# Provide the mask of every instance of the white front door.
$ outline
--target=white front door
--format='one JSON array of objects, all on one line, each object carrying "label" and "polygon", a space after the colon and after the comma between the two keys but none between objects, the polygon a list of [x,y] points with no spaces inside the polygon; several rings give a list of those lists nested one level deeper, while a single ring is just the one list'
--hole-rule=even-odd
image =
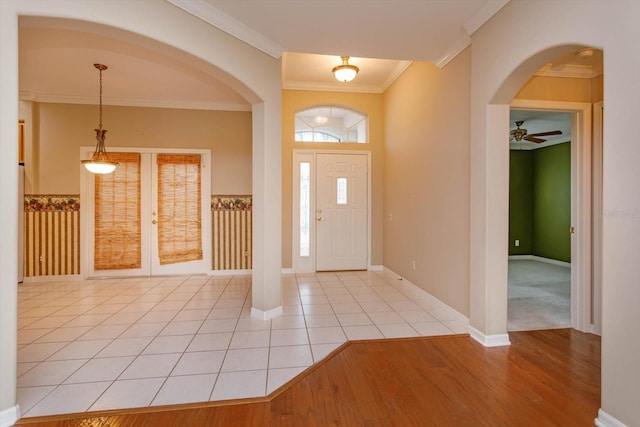
[{"label": "white front door", "polygon": [[316,222],[316,271],[351,270],[367,270],[368,195],[368,160],[366,154],[316,154]]},{"label": "white front door", "polygon": [[86,212],[82,229],[87,231],[84,240],[87,250],[83,251],[83,264],[86,277],[110,277],[188,274],[203,274],[209,271],[211,262],[210,247],[211,212],[210,205],[210,153],[205,150],[188,150],[177,152],[168,149],[169,153],[149,151],[140,153],[126,152],[111,154],[120,165],[112,175],[96,176],[85,171],[83,188]]}]

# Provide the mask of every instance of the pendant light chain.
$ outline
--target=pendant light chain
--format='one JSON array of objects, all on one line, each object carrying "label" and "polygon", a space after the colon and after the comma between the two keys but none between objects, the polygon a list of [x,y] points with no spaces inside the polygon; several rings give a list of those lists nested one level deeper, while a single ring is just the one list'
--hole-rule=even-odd
[{"label": "pendant light chain", "polygon": [[99,129],[102,130],[102,115],[103,111],[102,106],[102,88],[103,84],[102,79],[102,73],[103,71],[102,67],[99,67]]},{"label": "pendant light chain", "polygon": [[113,172],[118,164],[117,162],[110,159],[106,151],[104,142],[107,130],[103,129],[102,118],[103,112],[102,97],[103,87],[102,72],[109,68],[105,65],[96,63],[94,67],[99,70],[99,125],[97,129],[94,129],[96,133],[96,148],[91,159],[87,160],[82,160],[81,162],[89,172],[99,174],[107,174]]}]

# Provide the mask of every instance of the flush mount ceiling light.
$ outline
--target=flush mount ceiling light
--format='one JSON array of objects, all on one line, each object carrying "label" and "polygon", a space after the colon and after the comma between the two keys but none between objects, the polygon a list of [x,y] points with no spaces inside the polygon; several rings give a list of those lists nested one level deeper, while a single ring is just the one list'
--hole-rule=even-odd
[{"label": "flush mount ceiling light", "polygon": [[82,160],[82,163],[89,172],[96,174],[108,174],[113,172],[118,164],[117,162],[110,160],[106,152],[104,141],[107,130],[102,128],[102,72],[108,68],[106,65],[100,64],[94,64],[94,67],[99,70],[100,75],[99,108],[99,125],[97,129],[95,129],[97,142],[95,152],[90,160]]},{"label": "flush mount ceiling light", "polygon": [[332,71],[335,77],[339,81],[344,82],[348,82],[354,79],[359,71],[359,68],[355,66],[348,63],[349,57],[347,56],[340,56],[343,62],[341,65],[334,67]]}]

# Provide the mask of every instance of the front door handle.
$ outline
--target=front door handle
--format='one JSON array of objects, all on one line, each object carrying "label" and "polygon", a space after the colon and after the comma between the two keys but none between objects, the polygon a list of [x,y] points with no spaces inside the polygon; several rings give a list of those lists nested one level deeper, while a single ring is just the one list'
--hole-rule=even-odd
[{"label": "front door handle", "polygon": [[326,220],[322,217],[317,217],[317,221],[320,222],[322,222]]},{"label": "front door handle", "polygon": [[157,220],[153,219],[155,220],[152,220],[152,224],[155,224],[153,225],[157,224]]}]

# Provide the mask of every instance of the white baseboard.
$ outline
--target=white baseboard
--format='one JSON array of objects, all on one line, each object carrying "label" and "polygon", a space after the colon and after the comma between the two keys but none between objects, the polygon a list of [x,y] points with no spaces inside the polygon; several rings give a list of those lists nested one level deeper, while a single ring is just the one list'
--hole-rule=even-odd
[{"label": "white baseboard", "polygon": [[369,271],[383,271],[384,267],[381,265],[370,265],[368,268]]},{"label": "white baseboard", "polygon": [[266,311],[260,310],[253,307],[251,309],[251,317],[263,320],[269,320],[276,317],[283,315],[283,310],[282,305],[273,309]]},{"label": "white baseboard", "polygon": [[605,412],[600,408],[598,412],[598,416],[594,421],[596,426],[601,427],[627,427],[627,425],[621,422],[615,418]]},{"label": "white baseboard", "polygon": [[0,427],[6,427],[13,426],[17,422],[21,415],[19,405],[14,406],[0,411]]},{"label": "white baseboard", "polygon": [[44,283],[53,282],[74,281],[78,281],[82,280],[82,276],[78,274],[79,275],[54,275],[36,276],[24,277],[22,283]]},{"label": "white baseboard", "polygon": [[507,333],[504,334],[486,335],[475,328],[469,325],[469,333],[472,338],[481,344],[486,347],[508,346],[511,344]]},{"label": "white baseboard", "polygon": [[227,276],[234,275],[232,276],[241,275],[251,275],[252,271],[251,269],[240,269],[236,270],[212,270],[207,273],[208,275],[213,276]]},{"label": "white baseboard", "polygon": [[293,274],[294,272],[292,268],[282,268],[282,274]]},{"label": "white baseboard", "polygon": [[430,304],[442,311],[449,314],[458,320],[467,324],[469,323],[469,318],[448,305],[423,289],[397,274],[392,270],[385,266],[381,266],[383,275],[396,279],[400,283],[410,285],[413,287],[410,292],[400,286],[398,290],[402,292],[410,298],[415,296],[429,301]]},{"label": "white baseboard", "polygon": [[557,265],[565,267],[570,267],[571,263],[547,258],[534,255],[512,255],[508,256],[508,260],[533,260],[550,264]]}]

